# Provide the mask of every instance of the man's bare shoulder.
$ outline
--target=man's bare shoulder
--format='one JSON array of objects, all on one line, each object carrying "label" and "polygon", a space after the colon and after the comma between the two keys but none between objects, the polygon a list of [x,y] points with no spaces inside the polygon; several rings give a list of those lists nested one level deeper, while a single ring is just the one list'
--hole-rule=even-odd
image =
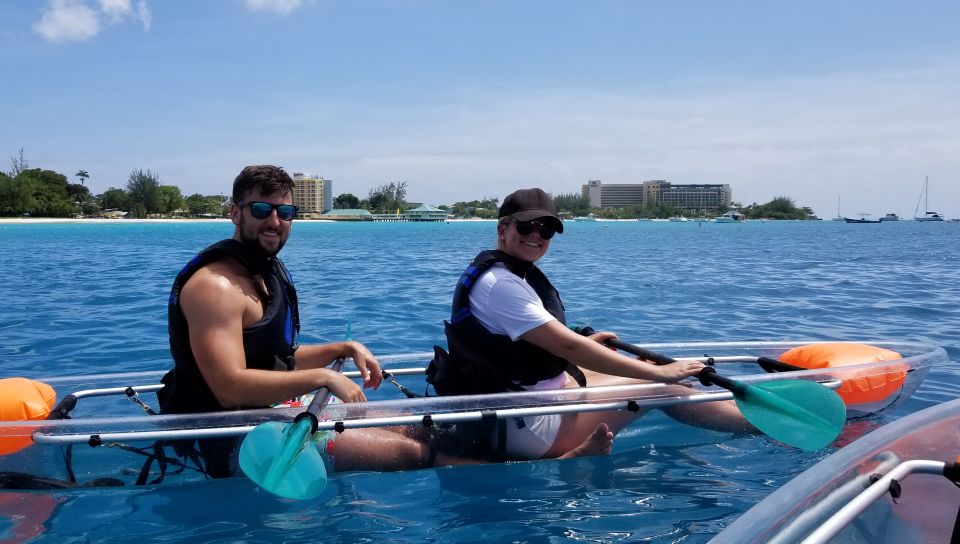
[{"label": "man's bare shoulder", "polygon": [[202,267],[193,274],[183,287],[181,293],[181,304],[194,308],[203,308],[213,305],[225,309],[234,309],[231,305],[242,307],[253,285],[252,278],[246,268],[232,259],[222,259]]}]

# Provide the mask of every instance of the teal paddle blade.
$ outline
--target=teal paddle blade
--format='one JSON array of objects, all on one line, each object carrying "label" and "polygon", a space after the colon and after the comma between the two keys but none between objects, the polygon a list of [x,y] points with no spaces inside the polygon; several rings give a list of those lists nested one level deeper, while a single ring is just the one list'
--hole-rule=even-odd
[{"label": "teal paddle blade", "polygon": [[257,426],[249,433],[242,443],[239,455],[239,464],[244,473],[259,486],[268,491],[281,497],[300,500],[312,498],[321,494],[327,484],[327,472],[321,455],[310,441],[311,422],[305,418],[293,423],[268,422]]},{"label": "teal paddle blade", "polygon": [[747,384],[735,397],[737,405],[745,419],[762,432],[784,443],[806,450],[816,450],[827,446],[839,435],[846,421],[846,409],[842,399],[835,391],[815,382],[800,380],[780,380],[755,384]]}]

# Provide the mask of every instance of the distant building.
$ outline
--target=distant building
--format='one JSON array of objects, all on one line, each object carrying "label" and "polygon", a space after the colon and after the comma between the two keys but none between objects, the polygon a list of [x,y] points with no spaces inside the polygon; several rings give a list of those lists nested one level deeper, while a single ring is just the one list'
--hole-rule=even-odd
[{"label": "distant building", "polygon": [[344,221],[368,221],[373,219],[373,214],[367,210],[363,209],[332,209],[319,215],[320,220],[321,219]]},{"label": "distant building", "polygon": [[296,172],[291,176],[294,182],[293,195],[293,202],[298,208],[298,218],[319,218],[321,214],[332,209],[332,180],[325,179],[319,176]]},{"label": "distant building", "polygon": [[404,214],[409,221],[445,221],[448,215],[448,211],[427,205],[423,205],[409,210]]},{"label": "distant building", "polygon": [[621,208],[635,206],[670,206],[684,210],[699,212],[705,210],[725,210],[732,204],[732,193],[728,184],[674,184],[661,180],[652,180],[634,184],[604,184],[599,180],[589,180],[582,188],[582,195],[590,201],[591,208]]}]

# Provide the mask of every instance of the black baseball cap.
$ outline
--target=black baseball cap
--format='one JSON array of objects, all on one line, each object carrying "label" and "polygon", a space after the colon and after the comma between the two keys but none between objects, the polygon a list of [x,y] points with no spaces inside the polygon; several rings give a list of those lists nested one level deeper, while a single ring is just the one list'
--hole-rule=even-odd
[{"label": "black baseball cap", "polygon": [[555,220],[557,232],[562,233],[563,229],[562,220],[558,217],[556,207],[552,198],[545,192],[538,188],[516,190],[506,197],[499,209],[499,218],[511,217],[519,221],[529,221],[548,217]]}]

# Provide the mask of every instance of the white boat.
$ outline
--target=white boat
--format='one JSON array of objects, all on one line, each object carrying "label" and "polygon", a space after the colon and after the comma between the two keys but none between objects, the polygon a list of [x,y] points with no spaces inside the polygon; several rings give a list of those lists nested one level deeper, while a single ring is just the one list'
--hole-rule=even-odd
[{"label": "white boat", "polygon": [[873,543],[956,543],[960,530],[960,463],[955,462],[960,451],[960,398],[916,412],[867,434],[799,475],[750,509],[712,540],[710,544],[796,543],[813,544],[831,542]]},{"label": "white boat", "polygon": [[740,223],[746,221],[746,216],[739,212],[730,210],[713,220],[717,223]]},{"label": "white boat", "polygon": [[929,197],[928,186],[928,176],[925,176],[925,180],[923,188],[921,192],[920,198],[924,203],[925,214],[922,216],[915,215],[918,213],[920,201],[918,200],[917,208],[915,210],[914,221],[931,222],[941,222],[945,220],[943,216],[936,212],[929,210],[928,197]]},{"label": "white boat", "polygon": [[[37,378],[59,392],[60,402],[50,413],[71,417],[67,419],[0,420],[0,489],[60,489],[98,482],[127,486],[155,482],[165,485],[204,480],[206,475],[186,461],[178,462],[170,444],[172,440],[243,436],[262,422],[288,422],[304,408],[278,408],[177,415],[149,415],[143,407],[157,407],[156,396],[162,371],[65,377]],[[674,388],[660,383],[481,395],[411,398],[390,398],[359,403],[327,405],[319,415],[319,430],[398,426],[429,426],[554,413],[625,410],[730,400],[731,392],[691,381],[689,395],[678,396]],[[913,343],[870,342],[875,346],[895,351],[900,357],[885,361],[857,359],[851,366],[768,373],[757,368],[765,364],[763,357],[778,358],[788,350],[811,342],[745,342],[737,343],[650,344],[647,348],[679,358],[711,359],[722,374],[753,385],[788,379],[817,381],[837,388],[846,405],[847,418],[874,413],[912,395],[932,367],[948,361],[943,348]],[[413,389],[424,390],[423,367],[405,368],[401,365],[430,360],[432,352],[378,357],[386,370]],[[166,468],[144,462],[159,451],[168,463]],[[390,397],[386,382],[377,395]],[[868,386],[867,394],[859,394],[854,390]],[[844,397],[845,386],[856,393]],[[345,374],[356,379],[357,372]]]},{"label": "white boat", "polygon": [[901,220],[899,216],[895,213],[888,213],[879,219],[883,222],[892,221],[899,221]]},{"label": "white boat", "polygon": [[838,194],[838,210],[837,215],[831,220],[835,221],[846,221],[846,218],[841,215],[840,210],[840,197]]},{"label": "white boat", "polygon": [[595,214],[591,213],[586,216],[578,216],[573,218],[574,221],[579,222],[584,222],[595,221],[597,220],[597,216]]},{"label": "white boat", "polygon": [[682,215],[677,215],[675,216],[671,216],[669,219],[670,222],[687,222],[690,220],[688,219]]}]

